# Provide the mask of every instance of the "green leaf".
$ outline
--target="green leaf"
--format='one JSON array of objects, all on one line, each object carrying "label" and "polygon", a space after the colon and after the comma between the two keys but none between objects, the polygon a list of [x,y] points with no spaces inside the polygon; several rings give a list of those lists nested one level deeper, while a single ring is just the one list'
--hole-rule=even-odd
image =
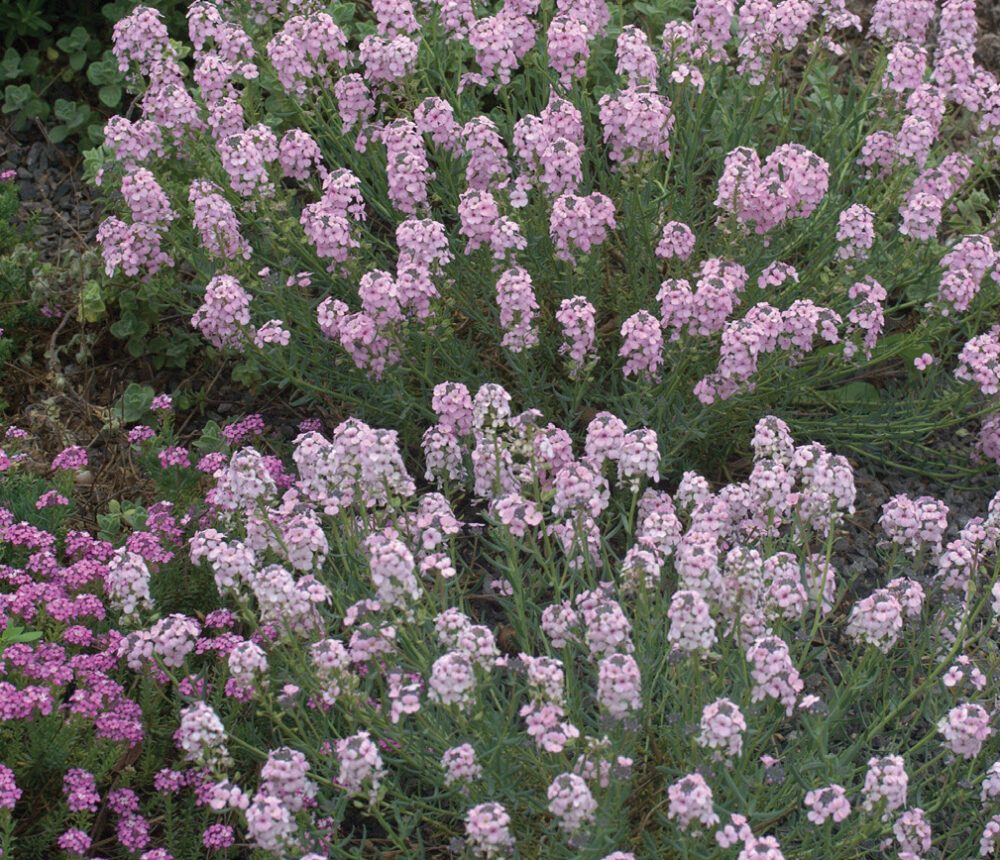
[{"label": "green leaf", "polygon": [[54,143],[59,143],[66,139],[69,133],[69,129],[67,125],[60,125],[52,128],[48,133],[49,139]]},{"label": "green leaf", "polygon": [[907,299],[912,302],[923,304],[936,298],[937,292],[937,285],[933,283],[930,279],[921,279],[912,282],[907,285],[904,292]]},{"label": "green leaf", "polygon": [[128,313],[124,315],[123,319],[128,319],[130,324],[130,339],[133,340],[143,337],[149,330],[149,324],[140,317],[133,313]]},{"label": "green leaf", "polygon": [[130,337],[133,331],[133,327],[134,317],[126,316],[111,325],[110,330],[113,336],[120,339],[124,339]]},{"label": "green leaf", "polygon": [[54,106],[54,111],[56,118],[64,122],[72,122],[76,117],[78,104],[75,102],[62,99],[56,99]]},{"label": "green leaf", "polygon": [[145,351],[152,361],[154,369],[158,370],[165,366],[170,344],[170,339],[163,336],[158,336],[147,341],[145,345]]},{"label": "green leaf", "polygon": [[101,11],[102,15],[109,21],[116,22],[128,15],[133,5],[127,0],[115,0],[115,2],[108,3],[102,6]]},{"label": "green leaf", "polygon": [[22,60],[22,73],[29,76],[36,73],[41,64],[41,56],[36,52],[32,52],[25,55]]},{"label": "green leaf", "polygon": [[90,64],[87,69],[88,80],[95,86],[100,86],[119,83],[122,78],[116,59],[110,51],[105,51],[101,59]]},{"label": "green leaf", "polygon": [[131,501],[125,500],[122,504],[122,519],[134,530],[141,528],[144,526],[148,513],[146,509],[140,505]]},{"label": "green leaf", "polygon": [[886,351],[894,351],[900,360],[904,362],[908,367],[912,368],[914,359],[926,353],[935,354],[935,346],[929,341],[917,338],[916,332],[900,331],[885,336],[880,345]]},{"label": "green leaf", "polygon": [[47,120],[51,111],[50,105],[45,101],[39,98],[35,98],[29,103],[25,109],[25,113],[32,117],[36,117],[43,121]]},{"label": "green leaf", "polygon": [[83,68],[87,60],[87,55],[86,51],[79,51],[71,55],[69,62],[69,65],[73,71],[78,72]]},{"label": "green leaf", "polygon": [[18,625],[8,624],[0,634],[0,644],[19,643],[26,643],[35,641],[42,637],[42,632],[38,631],[31,631],[25,632],[25,627]]},{"label": "green leaf", "polygon": [[147,354],[147,346],[145,340],[139,336],[134,336],[127,341],[126,348],[130,356],[137,358]]},{"label": "green leaf", "polygon": [[155,391],[152,387],[130,383],[121,397],[112,408],[115,414],[121,417],[124,423],[137,423],[146,417],[155,396]]},{"label": "green leaf", "polygon": [[119,519],[112,515],[98,514],[96,518],[100,534],[104,536],[112,536],[117,533],[119,526]]},{"label": "green leaf", "polygon": [[353,21],[357,11],[354,3],[337,3],[329,12],[335,23],[341,27]]},{"label": "green leaf", "polygon": [[220,428],[217,422],[213,421],[209,421],[205,426],[201,436],[198,440],[193,443],[193,447],[206,453],[212,452],[223,451],[227,448],[227,444],[221,434]]},{"label": "green leaf", "polygon": [[93,115],[91,108],[88,105],[80,103],[74,117],[68,124],[70,131],[76,133],[89,123]]},{"label": "green leaf", "polygon": [[968,197],[957,201],[956,206],[963,222],[974,230],[980,229],[983,223],[978,210],[982,208],[982,204],[973,194]]},{"label": "green leaf", "polygon": [[[182,41],[176,40],[172,38],[168,40],[173,50],[174,55],[180,59],[184,59],[192,53],[192,46]],[[186,67],[182,64],[181,69],[182,74],[185,74],[187,71]]]},{"label": "green leaf", "polygon": [[83,285],[81,292],[79,317],[83,321],[93,323],[102,318],[107,310],[104,302],[99,283],[93,279]]},{"label": "green leaf", "polygon": [[82,51],[90,40],[90,35],[84,26],[76,26],[69,35],[57,40],[56,44],[59,49],[65,53],[73,53]]},{"label": "green leaf", "polygon": [[856,380],[836,389],[822,391],[823,396],[841,404],[872,407],[878,407],[881,403],[881,398],[878,390],[870,383],[860,380]]},{"label": "green leaf", "polygon": [[[98,122],[97,127],[99,137],[97,141],[98,145],[91,149],[86,150],[83,154],[84,162],[84,178],[88,183],[92,182],[99,170],[111,160],[111,153],[100,142],[104,139],[103,129]],[[95,127],[92,125],[88,132],[93,139],[93,132]]]},{"label": "green leaf", "polygon": [[266,110],[271,114],[279,118],[287,118],[295,115],[297,111],[295,103],[283,95],[277,93],[273,93],[266,98],[264,106]]},{"label": "green leaf", "polygon": [[232,372],[232,378],[235,382],[243,384],[249,387],[254,387],[264,379],[259,368],[255,363],[248,361],[235,366]]},{"label": "green leaf", "polygon": [[666,17],[667,13],[667,9],[659,7],[653,3],[637,1],[632,4],[634,9],[641,15],[645,16],[647,19],[651,19],[657,21]]},{"label": "green leaf", "polygon": [[25,108],[34,96],[34,92],[32,88],[29,84],[13,85],[6,86],[4,94],[4,104],[2,109],[4,113],[11,113]]},{"label": "green leaf", "polygon": [[9,80],[15,79],[22,74],[21,57],[18,51],[13,48],[9,48],[4,55],[3,59],[0,63],[0,79]]},{"label": "green leaf", "polygon": [[101,102],[109,107],[115,107],[119,105],[122,97],[122,87],[117,84],[107,84],[100,87],[98,92],[98,96]]}]

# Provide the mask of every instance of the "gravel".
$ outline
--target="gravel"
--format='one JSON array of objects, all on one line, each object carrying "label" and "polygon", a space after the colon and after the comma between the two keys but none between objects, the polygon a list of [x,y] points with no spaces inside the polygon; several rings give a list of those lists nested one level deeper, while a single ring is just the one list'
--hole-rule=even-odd
[{"label": "gravel", "polygon": [[92,247],[101,220],[94,190],[84,183],[81,175],[83,159],[71,142],[53,144],[44,137],[42,129],[30,127],[22,132],[13,132],[8,123],[0,126],[0,173],[13,169],[23,205],[19,219],[26,228],[32,218],[37,218],[31,238],[45,260],[57,260],[62,251],[72,248]]}]

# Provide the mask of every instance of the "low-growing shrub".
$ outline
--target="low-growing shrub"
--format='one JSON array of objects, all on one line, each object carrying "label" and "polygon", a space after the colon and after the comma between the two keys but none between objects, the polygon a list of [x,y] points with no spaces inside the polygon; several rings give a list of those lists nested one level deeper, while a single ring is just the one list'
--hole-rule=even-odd
[{"label": "low-growing shrub", "polygon": [[[508,393],[493,383],[471,393],[455,382],[442,391],[421,477],[407,472],[395,433],[350,418],[326,438],[310,420],[284,459],[268,453],[266,427],[257,415],[205,434],[206,455],[174,444],[169,427],[134,426],[129,437],[161,489],[186,488],[148,507],[118,547],[75,530],[49,532],[0,509],[0,539],[8,550],[0,590],[10,642],[1,655],[0,839],[8,856],[88,856],[301,858],[394,856],[625,858],[967,856],[992,853],[999,820],[995,717],[1000,496],[947,543],[948,507],[934,498],[895,496],[881,511],[883,572],[877,581],[858,581],[835,546],[857,500],[851,466],[818,443],[795,445],[785,423],[771,416],[758,422],[751,443],[756,463],[748,480],[715,487],[691,470],[669,492],[656,484],[657,438],[604,412],[590,421],[582,449],[534,411],[511,415]],[[85,451],[69,448],[52,465],[68,475],[87,464]],[[5,474],[17,475],[17,439],[9,437]]]},{"label": "low-growing shrub", "polygon": [[[216,353],[238,357],[237,379],[294,388],[299,397],[346,403],[361,418],[399,429],[412,446],[415,419],[430,420],[430,391],[443,380],[503,383],[519,405],[532,404],[576,434],[602,408],[660,433],[664,471],[677,477],[688,465],[713,469],[766,411],[783,417],[794,430],[856,456],[942,475],[974,467],[944,455],[937,432],[974,420],[981,453],[997,453],[994,393],[955,377],[961,349],[991,323],[996,310],[997,81],[973,61],[977,21],[967,0],[947,0],[939,14],[927,3],[905,21],[888,0],[879,3],[862,44],[860,19],[841,5],[699,2],[678,18],[675,5],[510,0],[502,5],[382,3],[191,4],[189,63],[154,9],[139,9],[116,26],[114,52],[143,112],[111,120],[89,166],[102,187],[121,192],[123,207],[99,231],[109,276],[141,285],[145,301],[183,313]],[[994,360],[981,351],[975,359],[990,376]]]},{"label": "low-growing shrub", "polygon": [[327,857],[814,858],[991,856],[1000,827],[1000,751],[997,744],[1000,494],[966,523],[933,496],[896,494],[880,510],[877,577],[860,576],[849,524],[859,500],[850,456],[927,472],[971,473],[977,463],[948,463],[941,432],[977,419],[979,457],[996,460],[999,328],[995,323],[996,213],[999,85],[974,59],[975,16],[967,0],[918,5],[877,0],[865,42],[844,5],[783,2],[606,5],[602,0],[342,4],[196,1],[188,12],[190,47],[174,41],[159,12],[142,6],[116,26],[113,52],[139,112],[111,120],[87,167],[123,208],[98,233],[118,332],[134,351],[178,314],[238,380],[294,388],[294,405],[322,399],[355,416],[331,428],[310,417],[290,443],[254,414],[207,427],[190,445],[177,432],[171,399],[135,384],[111,410],[157,494],[116,500],[89,535],[71,518],[74,473],[87,467],[87,451],[66,448],[39,488],[10,429],[0,455],[7,505],[0,505],[0,846],[6,855],[177,860],[207,856],[320,860]]}]

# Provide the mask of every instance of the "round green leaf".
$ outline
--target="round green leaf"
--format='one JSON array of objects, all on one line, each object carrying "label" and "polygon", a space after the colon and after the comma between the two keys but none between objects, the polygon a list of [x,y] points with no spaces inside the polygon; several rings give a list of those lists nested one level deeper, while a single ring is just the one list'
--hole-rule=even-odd
[{"label": "round green leaf", "polygon": [[83,287],[81,293],[80,318],[87,322],[96,322],[104,315],[106,308],[101,292],[99,282],[90,279]]},{"label": "round green leaf", "polygon": [[102,86],[99,90],[98,95],[102,103],[109,107],[115,107],[120,103],[122,94],[122,87],[116,84],[109,84]]}]

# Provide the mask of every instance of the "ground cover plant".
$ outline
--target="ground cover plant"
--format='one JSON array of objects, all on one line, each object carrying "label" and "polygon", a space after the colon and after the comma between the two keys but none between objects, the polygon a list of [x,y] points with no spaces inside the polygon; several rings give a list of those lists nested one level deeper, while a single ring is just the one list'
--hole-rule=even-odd
[{"label": "ground cover plant", "polygon": [[5,856],[129,857],[330,857],[872,857],[991,856],[1000,823],[996,730],[999,495],[944,546],[948,507],[931,497],[894,496],[882,510],[884,579],[872,584],[842,573],[833,545],[856,500],[851,465],[816,442],[797,446],[780,418],[762,418],[751,440],[756,464],[748,480],[715,488],[690,470],[671,494],[654,486],[659,458],[656,434],[602,413],[591,421],[582,450],[535,410],[513,415],[504,389],[488,383],[474,393],[453,382],[437,413],[461,440],[455,448],[428,446],[423,476],[408,473],[395,433],[350,418],[325,435],[310,421],[290,446],[272,439],[259,415],[207,429],[191,448],[175,445],[169,397],[155,400],[156,426],[133,426],[129,439],[159,486],[160,502],[103,517],[101,536],[68,528],[74,472],[88,465],[84,449],[68,448],[53,463],[55,484],[42,492],[20,469],[22,430],[8,429],[4,464],[10,508],[3,513],[3,833]]},{"label": "ground cover plant", "polygon": [[[12,0],[0,6],[0,33],[3,39],[3,55],[0,61],[0,80],[3,90],[0,112],[9,118],[11,127],[17,131],[40,128],[49,142],[75,141],[81,150],[100,142],[107,117],[128,109],[127,95],[121,85],[121,74],[108,44],[111,26],[139,4],[133,0],[116,0],[110,3],[95,3],[85,0],[68,4],[44,0]],[[183,24],[185,5],[181,0],[166,0],[157,4],[158,10],[176,25]]]},{"label": "ground cover plant", "polygon": [[[859,577],[841,535],[859,503],[854,466],[869,459],[958,479],[1000,459],[997,214],[1000,84],[974,61],[975,16],[968,2],[877,2],[866,30],[846,6],[798,0],[605,5],[604,0],[339,4],[198,2],[190,5],[188,43],[173,40],[157,10],[141,6],[116,25],[113,51],[139,112],[107,123],[104,146],[87,155],[94,181],[122,206],[99,230],[107,281],[87,289],[115,306],[117,333],[140,351],[161,312],[178,314],[208,344],[200,356],[247,385],[284,385],[306,406],[335,404],[344,421],[307,418],[290,437],[253,413],[185,435],[172,396],[136,386],[114,416],[155,493],[115,501],[89,532],[78,527],[75,493],[90,465],[86,447],[67,446],[40,470],[26,430],[6,425],[0,449],[0,840],[3,857],[180,858],[472,857],[575,858],[961,858],[993,855],[1000,830],[1000,745],[997,741],[1000,492],[970,520],[930,495],[895,494],[880,510],[877,578]],[[969,424],[975,444],[954,464],[934,435]]]},{"label": "ground cover plant", "polygon": [[[143,115],[114,120],[88,163],[103,189],[120,191],[124,206],[100,230],[107,269],[121,294],[184,314],[215,350],[240,357],[239,378],[288,386],[303,398],[336,396],[360,418],[399,429],[410,446],[414,424],[429,421],[431,389],[444,380],[503,383],[515,399],[579,433],[583,412],[603,409],[669,436],[663,468],[674,476],[746,438],[762,413],[779,414],[797,432],[854,454],[942,472],[944,458],[928,434],[978,416],[979,447],[989,457],[997,450],[988,323],[995,308],[998,93],[995,79],[973,61],[976,21],[970,3],[879,4],[861,46],[844,47],[861,22],[841,5],[697,3],[692,10],[624,4],[511,2],[503,5],[375,3],[370,12],[354,4],[193,5],[182,51],[152,9],[118,23],[114,51]],[[873,441],[889,422],[892,436]]]}]

